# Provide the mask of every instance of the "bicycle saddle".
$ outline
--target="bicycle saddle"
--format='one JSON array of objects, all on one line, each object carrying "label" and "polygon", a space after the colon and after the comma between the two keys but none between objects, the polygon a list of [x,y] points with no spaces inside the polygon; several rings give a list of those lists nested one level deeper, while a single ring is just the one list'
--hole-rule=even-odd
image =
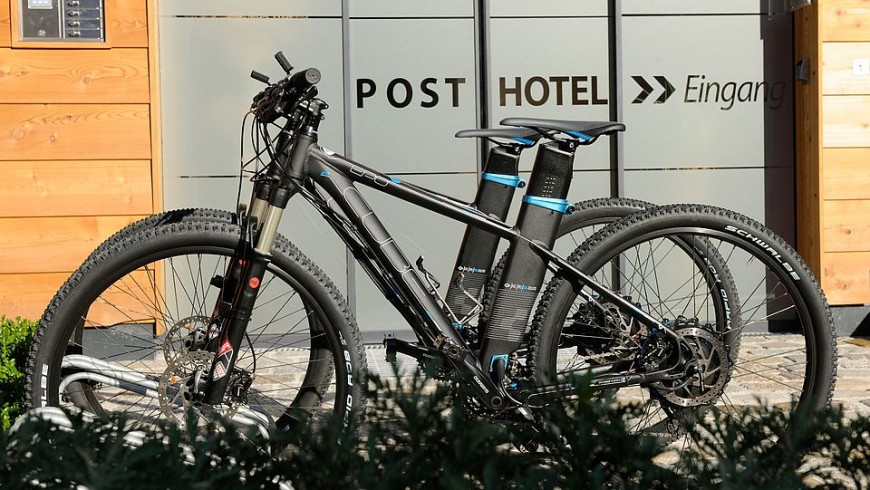
[{"label": "bicycle saddle", "polygon": [[536,130],[523,127],[514,127],[510,128],[478,129],[468,129],[459,131],[454,135],[458,138],[484,138],[490,140],[498,138],[511,140],[522,144],[526,146],[533,146],[543,135]]},{"label": "bicycle saddle", "polygon": [[592,139],[604,135],[612,134],[626,129],[625,125],[621,123],[608,121],[575,121],[512,117],[504,119],[500,122],[502,125],[526,128],[541,131],[558,131],[576,137],[583,139]]}]

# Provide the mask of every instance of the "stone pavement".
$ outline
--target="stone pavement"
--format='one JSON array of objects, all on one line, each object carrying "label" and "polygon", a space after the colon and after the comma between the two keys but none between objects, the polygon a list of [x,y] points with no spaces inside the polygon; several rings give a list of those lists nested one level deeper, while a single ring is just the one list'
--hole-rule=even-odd
[{"label": "stone pavement", "polygon": [[834,403],[842,404],[847,412],[870,416],[870,339],[864,338],[846,338],[840,337],[838,341],[838,376],[834,396]]}]

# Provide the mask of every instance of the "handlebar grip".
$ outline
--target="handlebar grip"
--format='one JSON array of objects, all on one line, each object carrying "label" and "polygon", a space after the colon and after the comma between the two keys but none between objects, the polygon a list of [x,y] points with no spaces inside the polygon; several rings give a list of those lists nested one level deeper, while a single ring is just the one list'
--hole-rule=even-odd
[{"label": "handlebar grip", "polygon": [[304,90],[316,84],[321,80],[321,72],[315,68],[310,68],[299,72],[298,72],[291,76],[289,83],[289,87],[300,90]]},{"label": "handlebar grip", "polygon": [[278,51],[275,55],[275,58],[284,71],[288,74],[293,70],[293,67],[282,51]]},{"label": "handlebar grip", "polygon": [[256,71],[252,71],[250,75],[250,77],[256,80],[266,84],[268,85],[269,83],[269,77],[263,74]]}]

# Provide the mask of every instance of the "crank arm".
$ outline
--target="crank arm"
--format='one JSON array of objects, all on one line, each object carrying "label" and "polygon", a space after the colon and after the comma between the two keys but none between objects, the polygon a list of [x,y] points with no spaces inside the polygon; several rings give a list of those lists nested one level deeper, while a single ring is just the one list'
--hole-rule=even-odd
[{"label": "crank arm", "polygon": [[414,358],[418,360],[437,360],[445,361],[446,359],[441,351],[398,339],[393,337],[386,337],[383,342],[388,354],[393,353],[400,353]]}]

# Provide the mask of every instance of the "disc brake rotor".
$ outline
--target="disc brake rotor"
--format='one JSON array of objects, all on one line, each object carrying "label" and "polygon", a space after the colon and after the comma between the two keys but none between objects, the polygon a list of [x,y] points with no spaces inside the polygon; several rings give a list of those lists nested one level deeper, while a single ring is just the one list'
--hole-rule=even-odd
[{"label": "disc brake rotor", "polygon": [[161,412],[168,418],[173,419],[180,423],[184,421],[184,414],[192,405],[199,393],[200,383],[207,376],[214,358],[214,354],[207,351],[194,351],[180,354],[166,369],[160,379],[158,386],[158,396]]},{"label": "disc brake rotor", "polygon": [[681,379],[657,384],[660,388],[658,392],[664,399],[678,407],[691,407],[709,404],[721,395],[727,383],[730,370],[730,362],[726,346],[717,335],[705,328],[699,327],[690,327],[676,330],[679,335],[689,343],[693,351],[693,359],[694,371],[686,377]]},{"label": "disc brake rotor", "polygon": [[163,352],[167,365],[171,364],[177,360],[182,355],[188,352],[197,350],[205,343],[207,328],[211,320],[208,316],[191,316],[178,321],[167,330],[163,344]]}]

